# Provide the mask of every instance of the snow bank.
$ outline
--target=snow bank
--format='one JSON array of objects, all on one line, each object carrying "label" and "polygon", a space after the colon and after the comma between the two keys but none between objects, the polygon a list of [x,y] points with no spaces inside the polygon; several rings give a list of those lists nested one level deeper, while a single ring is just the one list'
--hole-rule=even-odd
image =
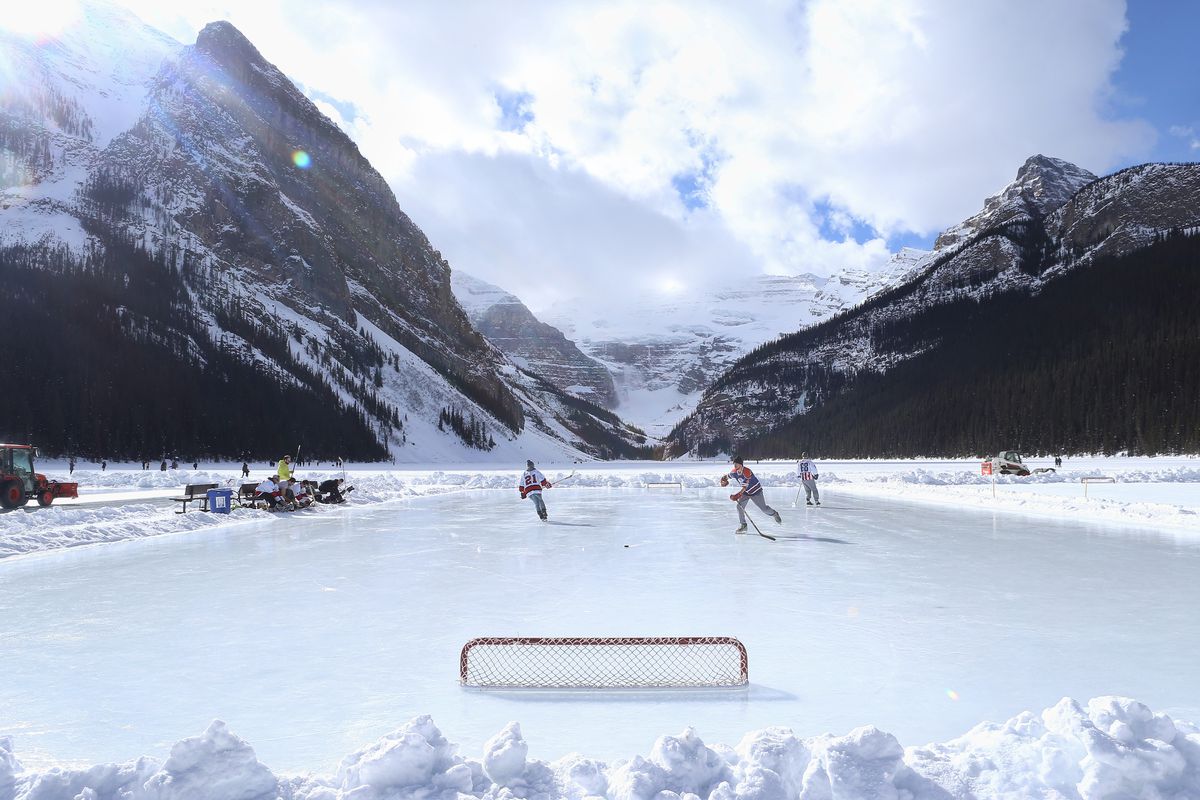
[{"label": "snow bank", "polygon": [[1059,800],[1099,800],[1103,798],[1200,798],[1200,727],[1170,719],[1133,700],[1101,696],[1083,707],[1067,698],[1038,715],[1025,712],[1002,724],[983,723],[952,741],[905,749],[892,735],[869,725],[840,736],[799,737],[787,728],[769,728],[747,734],[736,747],[706,746],[694,730],[658,738],[649,754],[608,764],[573,753],[552,763],[531,758],[519,724],[511,723],[486,743],[479,760],[463,757],[427,716],[417,717],[373,744],[344,758],[334,775],[277,776],[259,762],[251,746],[215,721],[203,735],[178,742],[162,765],[149,758],[82,769],[52,769],[38,773],[24,772],[14,753],[12,739],[0,739],[0,800],[381,800],[395,798],[508,800],[512,798],[646,800],[689,798],[717,800],[988,800],[992,798],[1055,798]]},{"label": "snow bank", "polygon": [[[1200,493],[1191,486],[1200,484],[1200,466],[1194,458],[1171,459],[1085,459],[1065,470],[1026,477],[997,476],[994,496],[991,478],[980,474],[978,462],[838,462],[822,467],[820,485],[824,491],[1059,518],[1200,532]],[[40,551],[248,522],[270,523],[272,518],[261,512],[235,509],[231,515],[173,514],[177,506],[166,498],[187,483],[211,483],[234,488],[243,481],[239,469],[203,464],[199,470],[162,471],[133,469],[77,470],[72,478],[80,483],[81,501],[57,503],[50,509],[0,514],[0,558]],[[350,496],[352,507],[455,491],[495,489],[515,492],[518,470],[499,470],[470,466],[463,469],[351,469],[347,474],[356,491]],[[564,488],[640,488],[652,483],[678,483],[686,490],[713,489],[730,465],[718,462],[671,463],[660,466],[639,462],[610,462],[573,471],[570,467],[543,469],[552,482]],[[769,491],[783,489],[793,491],[801,485],[790,462],[767,462],[751,465]],[[1103,475],[1114,477],[1118,497],[1107,486],[1094,486],[1085,498],[1081,479]],[[316,480],[343,476],[341,469],[300,468],[299,477]],[[48,477],[68,480],[67,470],[47,469]],[[258,480],[273,470],[258,466],[250,473]],[[339,512],[337,507],[316,507],[305,514]]]},{"label": "snow bank", "polygon": [[[1179,466],[1156,470],[1140,469],[1103,471],[1095,468],[1063,471],[1019,477],[1010,475],[996,476],[995,481],[975,470],[933,471],[922,469],[898,469],[888,474],[842,475],[830,473],[822,476],[822,482],[850,494],[901,499],[1046,517],[1161,528],[1186,529],[1200,534],[1200,485],[1200,467]],[[1102,485],[1093,485],[1089,494],[1084,494],[1083,479],[1102,476],[1111,478],[1114,484],[1123,487],[1120,498],[1101,496],[1114,493]]]}]

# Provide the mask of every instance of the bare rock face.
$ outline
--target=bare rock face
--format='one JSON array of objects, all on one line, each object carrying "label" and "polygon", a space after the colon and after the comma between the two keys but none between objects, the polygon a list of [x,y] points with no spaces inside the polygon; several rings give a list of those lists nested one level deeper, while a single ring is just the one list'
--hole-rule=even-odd
[{"label": "bare rock face", "polygon": [[453,290],[477,330],[505,354],[558,388],[608,408],[615,407],[616,397],[612,377],[603,365],[585,355],[555,327],[539,321],[517,297],[483,281],[461,272],[453,272],[452,279]]}]

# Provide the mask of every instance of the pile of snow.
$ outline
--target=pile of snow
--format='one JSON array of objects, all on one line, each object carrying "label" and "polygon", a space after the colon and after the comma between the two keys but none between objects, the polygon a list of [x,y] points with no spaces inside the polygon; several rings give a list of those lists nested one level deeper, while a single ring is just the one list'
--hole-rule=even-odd
[{"label": "pile of snow", "polygon": [[335,774],[281,777],[259,762],[252,747],[216,720],[201,736],[177,742],[161,765],[150,757],[81,769],[54,768],[37,774],[23,771],[10,738],[0,739],[0,800],[272,800],[382,800],[386,798],[507,799],[512,798],[650,800],[689,798],[716,800],[850,800],[872,798],[895,800],[987,800],[991,798],[1200,798],[1200,728],[1157,713],[1135,700],[1102,696],[1083,707],[1067,698],[1038,715],[1026,712],[1002,724],[985,723],[948,742],[904,749],[894,736],[869,725],[844,734],[802,738],[785,728],[775,727],[748,733],[736,747],[706,745],[693,729],[657,739],[649,755],[608,763],[573,754],[550,763],[533,758],[518,723],[511,723],[485,744],[479,760],[461,756],[428,716],[417,717],[371,745],[344,758]]},{"label": "pile of snow", "polygon": [[[1020,477],[1008,475],[984,476],[978,470],[932,471],[921,469],[899,469],[887,474],[840,475],[832,473],[822,474],[822,482],[848,494],[909,500],[959,507],[968,507],[1050,518],[1069,518],[1094,522],[1188,530],[1200,533],[1200,494],[1194,484],[1200,484],[1200,467],[1178,466],[1156,470],[1140,469],[1104,472],[1094,468],[1052,472]],[[1084,492],[1084,479],[1104,476],[1120,489],[1113,490],[1100,485],[1091,487],[1090,493]]]}]

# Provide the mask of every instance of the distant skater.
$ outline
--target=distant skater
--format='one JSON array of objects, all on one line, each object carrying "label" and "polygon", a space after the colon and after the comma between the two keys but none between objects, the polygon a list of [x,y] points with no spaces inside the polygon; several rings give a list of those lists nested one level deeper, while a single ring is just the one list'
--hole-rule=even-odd
[{"label": "distant skater", "polygon": [[802,452],[801,459],[797,464],[797,475],[800,479],[805,491],[806,505],[821,506],[817,484],[818,474],[815,462],[809,459],[808,454]]},{"label": "distant skater", "polygon": [[734,533],[743,534],[747,531],[747,520],[744,508],[752,499],[757,507],[781,525],[781,517],[779,513],[767,505],[762,493],[763,488],[759,480],[750,469],[746,468],[741,457],[734,457],[734,469],[726,475],[722,476],[720,482],[722,486],[728,486],[731,480],[736,482],[742,487],[738,492],[730,496],[730,500],[736,501],[740,525]]},{"label": "distant skater", "polygon": [[243,478],[248,478],[250,474],[250,470],[248,462],[243,462],[241,467],[242,473]]},{"label": "distant skater", "polygon": [[549,489],[553,486],[540,471],[536,469],[534,463],[529,459],[526,470],[521,478],[518,486],[522,499],[532,499],[539,517],[544,521],[548,520],[548,515],[546,507],[541,495],[543,489]]}]

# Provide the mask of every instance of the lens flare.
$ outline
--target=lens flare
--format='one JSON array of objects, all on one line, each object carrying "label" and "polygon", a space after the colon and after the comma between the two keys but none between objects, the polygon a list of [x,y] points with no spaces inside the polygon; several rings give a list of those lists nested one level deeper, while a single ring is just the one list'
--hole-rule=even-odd
[{"label": "lens flare", "polygon": [[949,699],[953,701],[957,701],[960,699],[960,695],[956,691],[952,689],[946,689],[946,694]]},{"label": "lens flare", "polygon": [[292,155],[292,160],[295,166],[300,169],[308,169],[310,166],[312,161],[310,156],[305,150],[295,150]]},{"label": "lens flare", "polygon": [[82,16],[82,9],[78,0],[45,0],[37,3],[8,3],[0,15],[0,29],[36,39],[41,44],[54,38],[77,21]]}]

